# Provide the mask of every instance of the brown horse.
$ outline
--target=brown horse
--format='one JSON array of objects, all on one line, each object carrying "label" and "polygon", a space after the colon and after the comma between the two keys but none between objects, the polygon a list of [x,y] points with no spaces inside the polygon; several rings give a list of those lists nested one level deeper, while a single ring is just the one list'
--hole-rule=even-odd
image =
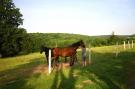
[{"label": "brown horse", "polygon": [[[46,52],[45,53],[46,58],[45,58],[47,61],[47,65],[48,63],[49,51],[50,49],[51,51],[52,62],[50,63],[53,63],[53,59],[54,55],[53,54],[53,50],[54,48],[47,47],[42,45],[40,48],[40,53]],[[67,60],[65,56],[65,58],[65,63]]]},{"label": "brown horse", "polygon": [[[76,58],[76,53],[78,52],[76,51],[79,48],[80,45],[81,47],[85,47],[85,45],[84,42],[81,40],[66,47],[63,47],[63,48],[57,47],[53,49],[53,56],[54,56],[55,63],[57,63],[58,59],[60,55],[61,57],[70,57],[72,59],[70,60],[70,66],[72,66],[74,64],[74,60]],[[58,65],[56,64],[56,65]]]}]

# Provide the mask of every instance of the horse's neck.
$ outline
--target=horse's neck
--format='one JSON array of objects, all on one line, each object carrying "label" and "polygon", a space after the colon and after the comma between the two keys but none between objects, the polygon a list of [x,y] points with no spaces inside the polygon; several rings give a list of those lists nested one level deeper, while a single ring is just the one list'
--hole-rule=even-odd
[{"label": "horse's neck", "polygon": [[76,43],[74,44],[70,45],[72,46],[78,46],[78,44]]},{"label": "horse's neck", "polygon": [[79,46],[73,47],[75,48],[75,50],[79,48]]}]

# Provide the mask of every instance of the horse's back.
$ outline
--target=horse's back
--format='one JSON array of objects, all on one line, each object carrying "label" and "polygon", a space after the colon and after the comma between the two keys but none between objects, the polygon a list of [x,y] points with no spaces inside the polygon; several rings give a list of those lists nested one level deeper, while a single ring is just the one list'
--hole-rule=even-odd
[{"label": "horse's back", "polygon": [[76,53],[76,49],[75,51],[74,47],[70,47],[58,48],[59,47],[55,48],[54,47],[53,52],[54,56],[61,56],[65,57],[74,55]]}]

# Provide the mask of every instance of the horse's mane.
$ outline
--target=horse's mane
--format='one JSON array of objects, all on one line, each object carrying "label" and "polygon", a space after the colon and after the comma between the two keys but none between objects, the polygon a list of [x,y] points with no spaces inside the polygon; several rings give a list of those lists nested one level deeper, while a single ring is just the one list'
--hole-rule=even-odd
[{"label": "horse's mane", "polygon": [[80,40],[76,42],[68,46],[68,47],[72,47],[77,46],[81,43],[79,42],[83,42],[84,41]]},{"label": "horse's mane", "polygon": [[[76,47],[80,45],[80,43],[83,43],[83,40],[80,40],[67,46],[65,47]],[[50,51],[49,50],[49,49],[53,50],[54,48],[43,46],[41,46],[41,50],[42,49],[46,52]],[[54,47],[57,48],[64,48],[62,47]]]}]

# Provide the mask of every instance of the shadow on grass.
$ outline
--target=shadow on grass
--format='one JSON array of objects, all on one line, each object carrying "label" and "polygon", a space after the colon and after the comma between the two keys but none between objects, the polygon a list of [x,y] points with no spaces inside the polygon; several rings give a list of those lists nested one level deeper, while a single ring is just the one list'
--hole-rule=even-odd
[{"label": "shadow on grass", "polygon": [[[40,64],[42,64],[42,60],[39,60],[42,58],[37,58],[39,59],[32,59],[34,60],[28,63],[16,66],[16,68],[11,69],[3,71],[0,72],[0,89],[34,89],[32,86],[28,85],[27,84],[27,80],[33,73],[33,68],[39,65]],[[38,76],[38,74],[35,76],[33,76],[38,78],[39,75],[40,77],[40,73]]]},{"label": "shadow on grass", "polygon": [[[60,70],[56,70],[56,71],[53,83],[50,89],[75,89],[75,84],[76,80],[73,76],[74,71],[74,67],[71,67],[69,70],[68,76],[65,76],[64,71],[63,73],[64,69],[62,63],[61,65],[61,69]],[[60,79],[62,81],[59,81],[59,77]]]},{"label": "shadow on grass", "polygon": [[[84,75],[88,76],[90,80],[91,80],[95,83],[101,87],[101,89],[126,89],[130,86],[127,85],[127,81],[129,76],[130,69],[135,67],[135,64],[134,67],[132,66],[130,66],[132,61],[135,60],[134,57],[135,59],[135,52],[122,52],[117,56],[119,57],[115,57],[115,54],[111,53],[98,53],[94,52],[93,55],[93,64],[91,65],[86,66],[88,67],[83,68],[82,75]],[[91,74],[90,73],[94,75],[88,75],[86,74]],[[98,78],[94,78],[95,75]],[[85,73],[84,71],[85,69]]]},{"label": "shadow on grass", "polygon": [[[62,68],[60,71],[56,71],[52,86],[51,85],[51,89],[75,89],[76,83],[79,79],[81,77],[87,78],[89,80],[90,84],[86,85],[81,82],[83,82],[83,78],[79,84],[84,86],[77,89],[81,89],[116,89],[133,89],[135,88],[131,88],[127,85],[130,85],[126,82],[129,80],[129,73],[130,75],[131,69],[135,68],[135,65],[133,65],[131,66],[132,61],[135,60],[135,52],[123,52],[119,53],[118,58],[117,56],[116,58],[114,53],[101,53],[93,52],[92,59],[92,64],[85,67],[81,67],[81,65],[75,65],[75,66],[70,68],[70,70],[68,74],[68,76],[65,76]],[[79,76],[77,78],[73,75],[75,70],[76,70],[80,71]],[[135,80],[135,77],[133,77],[133,80]],[[82,57],[77,57],[80,58]],[[61,79],[58,78],[60,77]]]}]

